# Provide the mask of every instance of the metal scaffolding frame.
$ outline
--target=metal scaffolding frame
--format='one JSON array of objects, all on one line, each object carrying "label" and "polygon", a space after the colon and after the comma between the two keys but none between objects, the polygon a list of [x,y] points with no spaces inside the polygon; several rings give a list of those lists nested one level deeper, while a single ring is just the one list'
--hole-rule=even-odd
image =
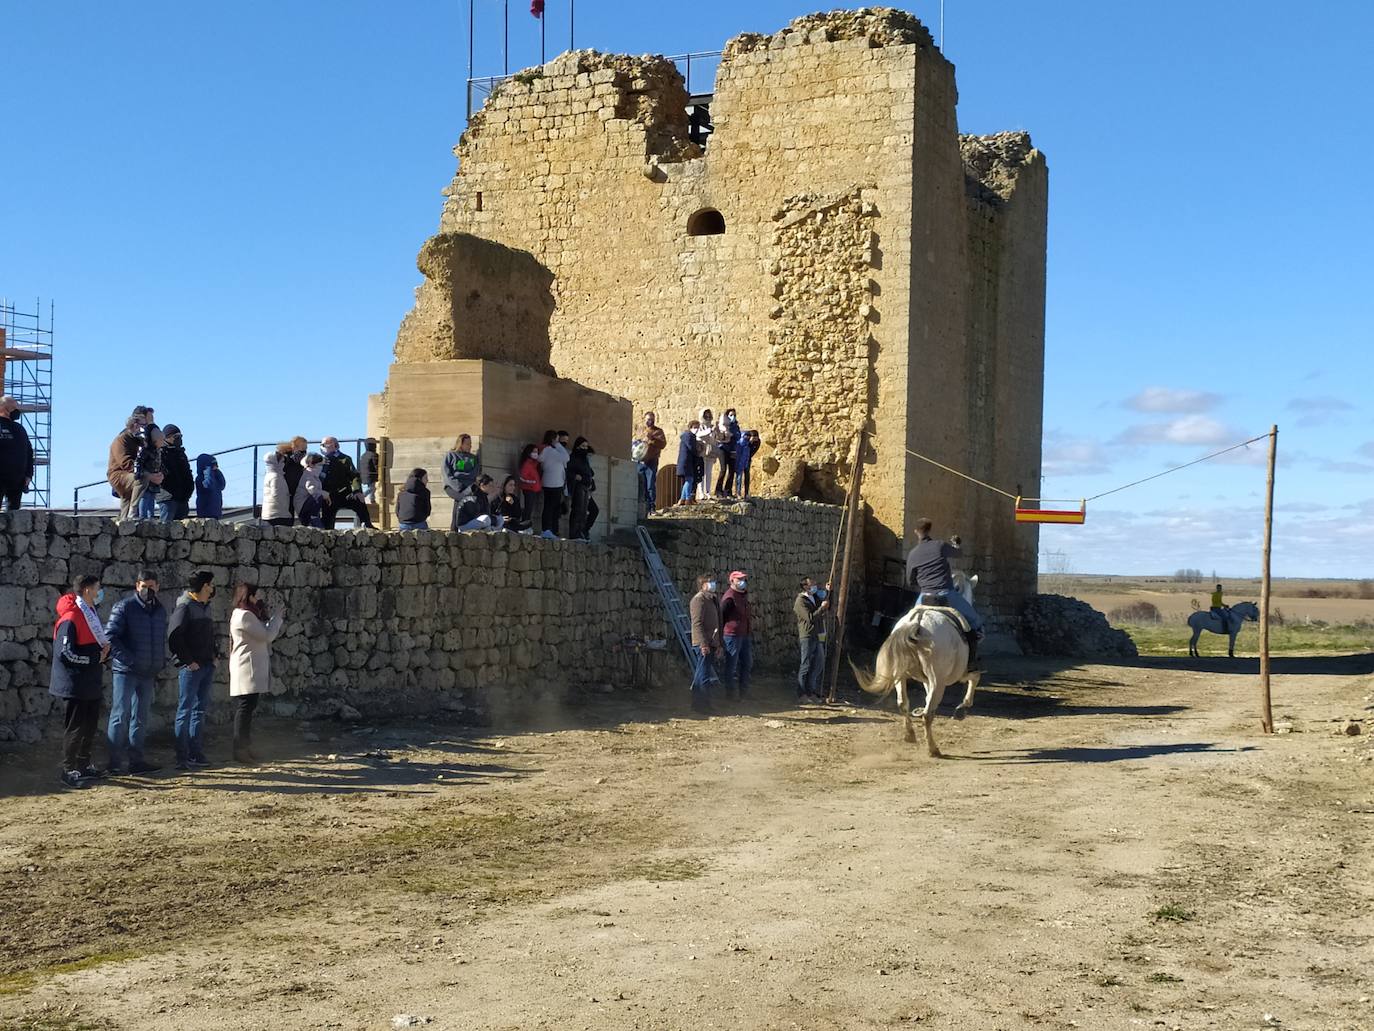
[{"label": "metal scaffolding frame", "polygon": [[35,300],[33,312],[23,311],[7,298],[0,298],[0,395],[8,394],[17,401],[21,408],[20,420],[28,433],[35,452],[35,473],[25,497],[26,504],[45,508],[50,506],[52,442],[51,438],[53,336],[53,303],[49,301],[45,320],[41,300]]}]

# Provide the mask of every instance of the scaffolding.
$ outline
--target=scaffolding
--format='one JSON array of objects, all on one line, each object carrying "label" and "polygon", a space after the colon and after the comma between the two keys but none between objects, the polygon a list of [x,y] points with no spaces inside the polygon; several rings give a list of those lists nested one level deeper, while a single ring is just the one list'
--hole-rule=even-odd
[{"label": "scaffolding", "polygon": [[50,300],[45,319],[41,301],[36,300],[32,312],[23,311],[7,298],[0,298],[0,395],[12,396],[20,408],[19,419],[29,435],[35,454],[35,472],[25,497],[26,506],[50,507],[53,315],[53,305]]}]

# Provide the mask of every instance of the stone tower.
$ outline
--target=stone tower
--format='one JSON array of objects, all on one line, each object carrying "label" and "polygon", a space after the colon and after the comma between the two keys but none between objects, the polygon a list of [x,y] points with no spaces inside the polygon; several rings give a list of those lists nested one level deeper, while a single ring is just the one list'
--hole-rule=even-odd
[{"label": "stone tower", "polygon": [[889,579],[919,516],[929,515],[941,533],[963,532],[969,569],[982,577],[980,604],[1004,620],[1036,585],[1037,528],[1013,523],[1011,502],[908,456],[908,447],[1008,490],[1037,495],[1040,477],[1047,188],[1046,163],[1024,132],[962,138],[957,131],[954,70],[913,15],[889,8],[803,16],[772,36],[744,34],[726,44],[709,107],[715,129],[703,147],[690,139],[683,77],[667,59],[573,51],[505,81],[474,116],[455,149],[460,167],[447,191],[439,232],[419,252],[423,283],[397,337],[396,362],[406,364],[481,357],[520,365],[630,399],[637,418],[654,409],[672,438],[700,408],[733,406],[766,443],[756,463],[756,489],[840,502],[848,482],[848,457],[857,429],[870,429],[863,489],[868,577]]}]

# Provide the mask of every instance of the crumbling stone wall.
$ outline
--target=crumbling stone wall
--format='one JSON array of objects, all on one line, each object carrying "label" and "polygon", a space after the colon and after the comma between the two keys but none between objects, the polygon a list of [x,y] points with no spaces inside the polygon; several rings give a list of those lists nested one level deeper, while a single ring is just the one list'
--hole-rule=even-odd
[{"label": "crumbling stone wall", "polygon": [[[273,693],[267,711],[286,717],[317,717],[350,708],[372,716],[447,712],[456,717],[481,718],[566,696],[571,689],[625,685],[630,669],[614,645],[630,636],[665,637],[662,605],[637,550],[501,534],[337,532],[190,521],[185,523],[127,522],[26,511],[0,515],[0,740],[31,740],[60,728],[60,705],[47,694],[55,600],[72,578],[88,572],[102,576],[108,598],[101,615],[130,589],[138,569],[146,565],[158,572],[169,612],[192,570],[213,570],[219,588],[213,610],[226,635],[233,581],[256,580],[286,614],[286,626],[272,653]],[[699,531],[686,528],[662,549],[665,561],[684,590],[700,570],[750,569],[760,601],[759,654],[764,666],[795,662],[794,627],[788,622],[797,562],[814,572],[833,544],[836,512],[829,507],[770,500],[720,522],[703,517]],[[675,649],[658,659],[662,682],[686,687],[689,677]],[[159,682],[156,706],[164,714],[175,710],[176,680],[170,668]],[[214,692],[218,703],[227,698],[227,670],[221,663]]]},{"label": "crumbling stone wall", "polygon": [[[980,576],[1001,568],[1008,537],[982,532],[984,504],[973,487],[907,456],[910,447],[960,469],[982,459],[970,434],[1001,383],[979,373],[977,362],[1043,349],[1043,236],[1034,231],[1039,189],[1018,191],[1015,218],[1002,218],[998,310],[1022,316],[1019,332],[1000,314],[995,347],[971,356],[971,278],[986,273],[971,264],[964,162],[958,135],[954,73],[919,21],[906,12],[877,8],[801,17],[778,33],[741,35],[725,46],[710,107],[715,129],[704,151],[687,138],[684,83],[667,60],[570,51],[503,84],[473,118],[455,150],[460,161],[440,217],[440,233],[467,233],[531,255],[553,275],[549,362],[557,374],[631,399],[637,419],[650,409],[674,432],[703,407],[737,407],[745,426],[759,429],[766,446],[755,467],[756,491],[791,491],[801,471],[809,493],[838,504],[848,480],[841,470],[855,420],[870,418],[871,438],[865,477],[867,573],[876,584],[888,559],[903,557],[916,518],[931,515],[946,532],[981,527]],[[1000,397],[996,452],[1007,456],[1007,483],[1039,481],[1039,423],[1019,401],[1041,394],[1029,355],[1012,371],[1022,390],[1010,407]],[[850,257],[861,226],[874,242],[863,268],[847,265],[820,245],[833,238]],[[1024,599],[1025,577],[991,578],[1009,613]],[[724,233],[693,236],[687,227],[702,211],[720,212]],[[818,208],[819,220],[788,223],[798,203]],[[780,261],[783,250],[798,258],[809,242],[812,261]],[[806,418],[808,395],[827,415]]]}]

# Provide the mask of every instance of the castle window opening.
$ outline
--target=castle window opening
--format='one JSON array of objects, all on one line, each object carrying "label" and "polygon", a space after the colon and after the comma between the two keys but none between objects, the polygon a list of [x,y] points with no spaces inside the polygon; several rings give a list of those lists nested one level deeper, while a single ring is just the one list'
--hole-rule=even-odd
[{"label": "castle window opening", "polygon": [[479,212],[483,211],[483,196],[482,191],[475,191],[475,210]]},{"label": "castle window opening", "polygon": [[706,208],[698,211],[688,219],[687,230],[689,236],[723,235],[726,227],[723,215],[717,210],[710,208]]}]

